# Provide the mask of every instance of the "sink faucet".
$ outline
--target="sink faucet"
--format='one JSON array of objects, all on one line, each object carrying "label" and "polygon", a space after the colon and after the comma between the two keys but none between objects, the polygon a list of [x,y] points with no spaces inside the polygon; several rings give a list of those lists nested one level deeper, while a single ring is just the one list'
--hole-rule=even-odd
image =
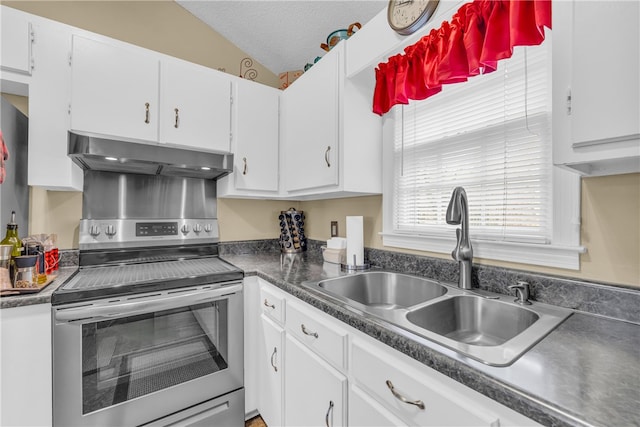
[{"label": "sink faucet", "polygon": [[459,262],[460,273],[458,287],[464,289],[472,289],[472,284],[471,279],[473,252],[469,237],[469,233],[468,204],[465,190],[461,187],[456,187],[453,191],[446,213],[446,223],[453,225],[462,224],[461,228],[456,228],[457,244],[452,253],[453,259]]}]

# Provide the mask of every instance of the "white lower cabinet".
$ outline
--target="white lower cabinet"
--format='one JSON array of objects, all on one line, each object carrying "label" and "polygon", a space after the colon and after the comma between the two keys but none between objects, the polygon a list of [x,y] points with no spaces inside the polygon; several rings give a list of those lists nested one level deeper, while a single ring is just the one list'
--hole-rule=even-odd
[{"label": "white lower cabinet", "polygon": [[0,359],[0,426],[52,426],[52,375],[51,304],[35,304],[28,306],[0,309],[0,347],[2,351]]},{"label": "white lower cabinet", "polygon": [[[247,278],[256,289],[251,290],[256,300],[252,303],[261,336],[244,351],[259,351],[257,409],[269,426],[338,426],[342,425],[361,426],[540,426],[536,422],[467,387],[328,315],[259,278]],[[251,345],[259,346],[261,350],[253,349]]]},{"label": "white lower cabinet", "polygon": [[454,387],[454,383],[443,375],[432,370],[424,369],[417,370],[397,357],[390,357],[384,349],[356,339],[352,344],[352,375],[354,382],[369,392],[380,405],[389,409],[397,416],[410,425],[433,426],[500,426],[498,415],[478,403],[473,396],[475,392],[463,386]]},{"label": "white lower cabinet", "polygon": [[261,416],[268,426],[282,426],[282,403],[284,368],[283,363],[284,351],[284,332],[283,328],[279,326],[264,315],[261,315],[260,323],[262,334],[260,341],[259,362],[259,382],[258,404]]},{"label": "white lower cabinet", "polygon": [[284,420],[286,426],[321,426],[334,427],[346,425],[346,410],[345,403],[347,378],[335,369],[291,335],[287,334],[285,348],[285,405]]},{"label": "white lower cabinet", "polygon": [[349,389],[348,414],[348,422],[349,426],[360,427],[383,426],[406,426],[407,424],[399,420],[396,416],[386,409],[378,402],[371,397],[359,387],[352,384]]}]

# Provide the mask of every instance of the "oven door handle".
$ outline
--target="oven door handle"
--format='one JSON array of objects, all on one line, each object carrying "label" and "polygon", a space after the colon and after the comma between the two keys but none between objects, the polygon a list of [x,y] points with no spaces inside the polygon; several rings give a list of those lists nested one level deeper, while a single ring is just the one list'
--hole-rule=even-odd
[{"label": "oven door handle", "polygon": [[168,297],[154,299],[149,301],[139,300],[118,304],[114,304],[102,306],[84,306],[76,308],[63,309],[55,311],[55,319],[59,321],[76,321],[90,318],[94,321],[99,320],[106,320],[121,317],[149,313],[203,303],[217,299],[222,296],[236,293],[242,289],[242,283],[209,290],[204,290]]}]

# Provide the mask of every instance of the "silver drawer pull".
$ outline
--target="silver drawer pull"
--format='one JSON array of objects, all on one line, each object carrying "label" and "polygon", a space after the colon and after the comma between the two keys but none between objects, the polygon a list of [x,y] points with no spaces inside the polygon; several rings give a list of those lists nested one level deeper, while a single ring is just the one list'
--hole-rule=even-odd
[{"label": "silver drawer pull", "polygon": [[330,415],[333,409],[334,405],[333,401],[329,401],[329,406],[325,417],[325,421],[326,427],[330,427],[329,420]]},{"label": "silver drawer pull", "polygon": [[327,165],[327,167],[331,167],[331,165],[329,159],[329,155],[331,148],[331,146],[328,146],[325,152],[325,161]]},{"label": "silver drawer pull", "polygon": [[271,356],[271,360],[270,362],[275,372],[279,371],[278,370],[277,367],[274,362],[274,358],[276,357],[277,353],[277,349],[275,346],[273,352]]},{"label": "silver drawer pull", "polygon": [[391,381],[387,379],[386,384],[393,395],[394,397],[403,402],[409,404],[414,405],[423,410],[425,409],[425,405],[424,405],[423,401],[419,400],[412,401],[406,398],[400,394],[396,391],[395,390],[393,385]]},{"label": "silver drawer pull", "polygon": [[319,337],[317,332],[314,332],[308,331],[304,324],[301,324],[301,329],[304,334],[312,337],[317,338]]},{"label": "silver drawer pull", "polygon": [[275,309],[275,305],[271,304],[270,305],[267,299],[265,299],[263,305],[264,303],[264,306],[274,309]]}]

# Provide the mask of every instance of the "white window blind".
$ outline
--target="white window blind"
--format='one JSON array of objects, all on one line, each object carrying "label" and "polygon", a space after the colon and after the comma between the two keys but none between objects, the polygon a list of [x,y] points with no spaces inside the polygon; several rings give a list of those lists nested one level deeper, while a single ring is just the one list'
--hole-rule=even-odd
[{"label": "white window blind", "polygon": [[434,235],[451,235],[451,226],[446,225],[445,214],[452,191],[457,186],[464,187],[468,197],[472,235],[477,239],[513,242],[550,243],[552,236],[553,211],[551,141],[551,81],[550,44],[548,40],[539,46],[516,48],[511,59],[501,61],[496,72],[470,78],[467,82],[445,86],[442,92],[428,99],[394,107],[395,122],[394,139],[393,227],[395,233]]}]

